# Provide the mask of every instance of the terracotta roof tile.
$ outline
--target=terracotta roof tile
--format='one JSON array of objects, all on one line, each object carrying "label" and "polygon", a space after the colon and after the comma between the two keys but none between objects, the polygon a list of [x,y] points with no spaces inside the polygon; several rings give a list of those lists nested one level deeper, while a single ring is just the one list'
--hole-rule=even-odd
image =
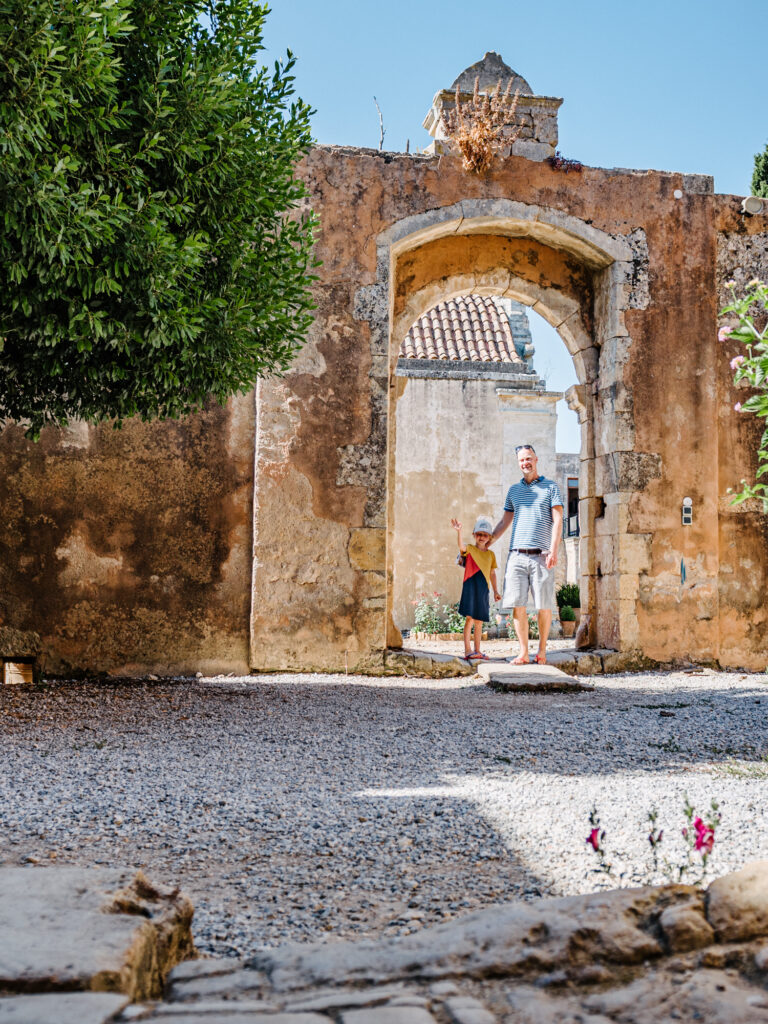
[{"label": "terracotta roof tile", "polygon": [[[404,339],[399,353],[400,358],[454,360],[476,362],[521,363],[523,358],[515,346],[515,333],[512,327],[508,300],[469,295],[439,303],[415,322]],[[514,320],[523,345],[530,339],[527,318],[522,308],[514,310]]]}]

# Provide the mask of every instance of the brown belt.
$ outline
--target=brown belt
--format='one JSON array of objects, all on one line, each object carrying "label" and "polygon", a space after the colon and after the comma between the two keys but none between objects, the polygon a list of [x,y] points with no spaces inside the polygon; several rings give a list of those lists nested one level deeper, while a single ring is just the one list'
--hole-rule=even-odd
[{"label": "brown belt", "polygon": [[542,549],[523,549],[519,548],[517,549],[511,549],[516,553],[520,553],[530,555],[542,554]]}]

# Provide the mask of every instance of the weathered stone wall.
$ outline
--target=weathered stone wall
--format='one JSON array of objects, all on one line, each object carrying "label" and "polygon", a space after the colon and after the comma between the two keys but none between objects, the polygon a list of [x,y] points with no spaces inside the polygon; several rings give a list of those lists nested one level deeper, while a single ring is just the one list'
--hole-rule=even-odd
[{"label": "weathered stone wall", "polygon": [[[39,443],[27,442],[20,427],[9,425],[0,434],[0,628],[40,634],[42,668],[53,674],[83,671],[121,674],[248,670],[254,415],[251,395],[178,422],[150,425],[131,420],[121,430],[77,424],[67,431],[45,430]],[[22,653],[8,648],[6,656]]]},{"label": "weathered stone wall", "polygon": [[[298,529],[336,531],[333,551],[322,547],[322,558],[351,574],[338,590],[295,588],[291,619],[307,624],[300,658],[315,667],[374,664],[374,652],[383,645],[382,592],[391,587],[395,416],[395,395],[385,396],[401,334],[422,312],[451,294],[505,294],[531,305],[561,331],[584,388],[585,434],[581,465],[583,609],[592,614],[592,640],[606,647],[643,651],[653,659],[690,658],[763,665],[768,646],[753,630],[744,646],[720,648],[719,518],[724,494],[718,476],[720,441],[713,426],[722,415],[734,430],[743,429],[722,405],[723,351],[717,343],[717,200],[700,179],[667,173],[591,170],[565,175],[544,164],[510,157],[484,178],[466,176],[456,158],[433,159],[318,147],[308,158],[303,171],[322,219],[317,255],[324,261],[314,344],[330,366],[312,378],[288,376],[281,386],[295,399],[301,455],[287,452],[280,472],[299,471],[309,485],[296,512]],[[269,636],[271,666],[294,664],[296,649],[289,630]],[[681,527],[682,497],[692,496],[697,510],[692,528]],[[260,614],[274,622],[280,611],[266,594]],[[764,573],[765,552],[751,544],[744,549]],[[745,638],[751,611],[736,612]],[[385,636],[396,644],[399,634],[390,620]],[[276,473],[278,464],[259,459],[264,472]],[[259,503],[259,517],[277,512]]]},{"label": "weathered stone wall", "polygon": [[[505,295],[530,305],[556,327],[572,355],[580,387],[583,444],[580,470],[582,599],[593,643],[661,661],[684,658],[763,668],[768,654],[765,595],[768,572],[767,519],[755,509],[729,506],[726,489],[754,471],[758,424],[734,412],[729,348],[717,343],[718,292],[725,276],[763,274],[768,248],[768,217],[743,218],[735,197],[712,196],[701,177],[587,168],[566,175],[545,163],[510,156],[482,178],[465,174],[459,160],[317,147],[300,168],[322,222],[318,240],[317,316],[307,347],[287,377],[258,386],[255,421],[252,395],[177,424],[48,432],[36,447],[13,425],[0,433],[0,627],[10,636],[38,633],[47,669],[129,671],[377,668],[386,644],[400,641],[391,616],[392,531],[396,440],[394,370],[400,341],[411,322],[437,302],[455,294]],[[687,495],[694,500],[694,526],[681,527],[681,501]]]}]

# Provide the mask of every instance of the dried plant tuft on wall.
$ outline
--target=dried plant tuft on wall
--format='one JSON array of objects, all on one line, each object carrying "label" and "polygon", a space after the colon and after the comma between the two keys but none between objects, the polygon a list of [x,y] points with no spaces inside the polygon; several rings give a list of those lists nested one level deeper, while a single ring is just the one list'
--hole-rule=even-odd
[{"label": "dried plant tuft on wall", "polygon": [[464,170],[479,174],[489,169],[501,145],[504,128],[504,143],[509,144],[517,138],[521,128],[513,126],[519,91],[510,97],[512,78],[508,82],[506,90],[502,93],[500,79],[491,94],[479,93],[479,78],[475,78],[472,100],[462,106],[458,85],[455,96],[455,109],[443,113],[442,118],[447,136],[457,146],[463,157]]}]

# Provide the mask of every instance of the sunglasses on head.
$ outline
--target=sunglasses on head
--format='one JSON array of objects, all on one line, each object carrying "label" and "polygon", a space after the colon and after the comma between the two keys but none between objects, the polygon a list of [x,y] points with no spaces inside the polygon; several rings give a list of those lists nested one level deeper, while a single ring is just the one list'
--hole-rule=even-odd
[{"label": "sunglasses on head", "polygon": [[522,450],[529,450],[535,454],[535,450],[533,446],[529,444],[522,444],[515,447],[516,454]]}]

